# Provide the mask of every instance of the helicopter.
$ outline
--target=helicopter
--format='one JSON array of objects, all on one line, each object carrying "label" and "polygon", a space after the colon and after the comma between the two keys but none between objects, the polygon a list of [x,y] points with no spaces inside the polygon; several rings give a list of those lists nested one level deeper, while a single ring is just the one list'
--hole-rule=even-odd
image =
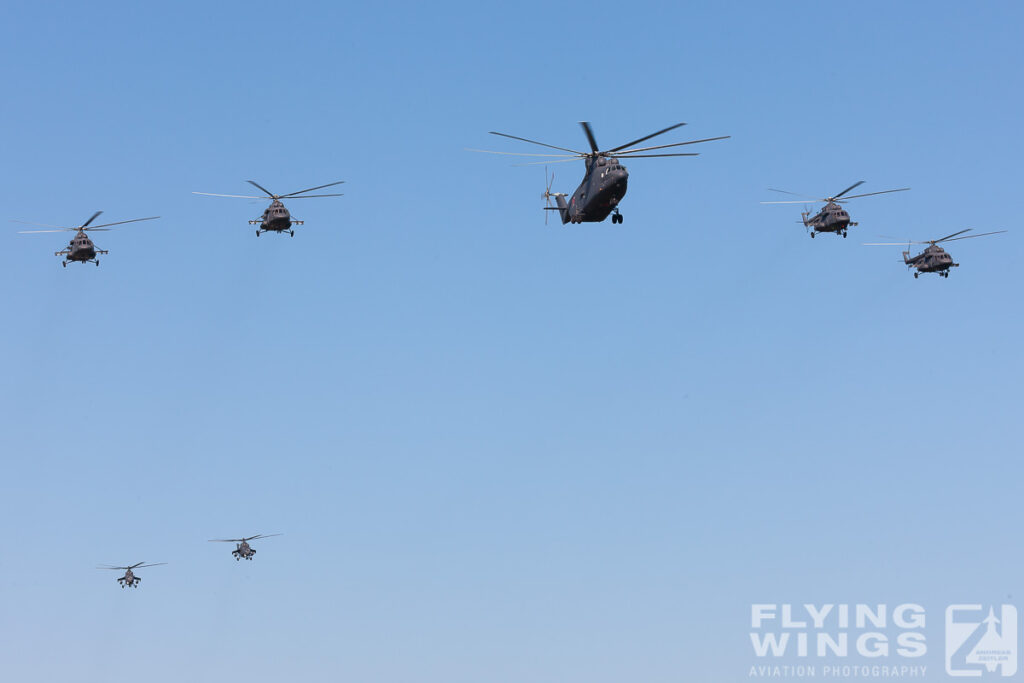
[{"label": "helicopter", "polygon": [[[907,245],[908,250],[903,252],[903,259],[908,268],[915,268],[914,279],[918,278],[921,273],[938,273],[940,277],[948,278],[950,269],[961,265],[952,261],[952,256],[937,244],[944,242],[955,241],[1003,233],[1007,230],[997,231],[959,237],[973,229],[965,229],[936,240],[899,242],[895,243],[865,243],[866,246],[900,246]],[[925,244],[929,245],[923,252],[910,258],[910,244]]]},{"label": "helicopter", "polygon": [[252,560],[256,550],[249,545],[248,541],[282,535],[284,534],[276,534],[264,535],[260,534],[255,536],[236,539],[212,539],[208,542],[232,542],[237,544],[236,549],[231,552],[237,561],[241,559]]},{"label": "helicopter", "polygon": [[[632,146],[687,124],[679,123],[611,149],[600,150],[589,122],[580,122],[590,147],[591,152],[583,152],[494,131],[488,133],[570,153],[566,154],[533,154],[471,149],[467,151],[517,156],[550,157],[550,161],[531,162],[525,165],[568,162],[580,159],[585,161],[586,171],[583,179],[567,202],[565,193],[551,192],[551,180],[542,196],[547,202],[545,210],[559,212],[562,223],[602,222],[611,214],[613,223],[622,223],[624,219],[618,207],[627,190],[628,172],[619,160],[633,158],[698,156],[698,153],[667,153],[643,154],[643,152],[725,139],[732,136],[723,136],[656,146],[636,148]],[[552,197],[556,202],[556,206],[550,206]]]},{"label": "helicopter", "polygon": [[91,226],[89,224],[104,212],[97,210],[85,223],[77,227],[71,227],[53,226],[22,221],[12,221],[19,223],[43,227],[54,228],[47,230],[40,230],[18,231],[22,234],[49,233],[70,231],[76,233],[71,240],[68,247],[55,253],[56,256],[65,256],[61,266],[66,267],[68,262],[94,263],[98,268],[99,262],[97,256],[101,254],[108,254],[109,250],[97,249],[87,233],[93,231],[109,231],[111,226],[156,219],[160,217],[151,217]]},{"label": "helicopter", "polygon": [[141,577],[136,576],[132,571],[137,569],[163,565],[168,563],[155,563],[149,564],[142,562],[129,566],[114,566],[104,565],[97,567],[98,569],[125,570],[125,576],[116,579],[123,589],[126,586],[136,588],[141,581]]},{"label": "helicopter", "polygon": [[294,236],[293,225],[303,225],[304,221],[293,219],[288,210],[280,200],[285,199],[312,198],[342,196],[342,194],[303,195],[303,193],[344,183],[346,181],[339,181],[282,195],[274,194],[254,181],[246,181],[266,194],[259,196],[249,196],[193,192],[193,194],[209,196],[255,199],[272,199],[271,203],[259,219],[249,221],[249,225],[257,225],[256,233],[257,237],[263,232],[272,232],[282,233],[287,231],[290,236]]},{"label": "helicopter", "polygon": [[[866,182],[859,181],[832,197],[819,198],[806,197],[805,200],[760,202],[764,204],[785,204],[804,203],[808,200],[826,202],[826,206],[809,218],[812,212],[806,211],[801,214],[804,226],[809,229],[810,237],[814,239],[816,232],[828,232],[840,234],[846,239],[848,226],[857,226],[857,222],[851,222],[849,213],[840,205],[851,199],[909,190],[911,188],[902,188],[850,196],[840,199],[848,192]],[[804,196],[788,191],[769,188],[770,191],[799,196]]]}]

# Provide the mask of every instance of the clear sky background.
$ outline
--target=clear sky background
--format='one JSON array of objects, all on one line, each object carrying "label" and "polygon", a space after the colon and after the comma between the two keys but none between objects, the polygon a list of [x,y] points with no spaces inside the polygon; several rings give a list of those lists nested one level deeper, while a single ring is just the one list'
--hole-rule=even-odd
[{"label": "clear sky background", "polygon": [[[109,222],[159,214],[162,219],[96,235],[102,266],[59,265],[65,235],[19,235],[13,222],[1,234],[0,379],[0,668],[6,681],[305,681],[605,683],[748,679],[750,602],[919,602],[929,607],[929,666],[942,668],[940,621],[945,604],[1023,596],[1020,485],[1021,289],[1022,11],[1020,3],[682,3],[8,3],[0,29],[3,218],[76,225],[100,208]],[[691,159],[633,159],[622,224],[543,225],[544,168],[462,150],[544,151],[486,134],[493,129],[578,149],[586,143],[577,121],[588,119],[606,149],[682,120],[690,124],[658,143],[731,134]],[[863,179],[865,192],[908,186],[913,191],[855,201],[849,239],[808,236],[797,222],[802,206],[760,206],[769,186],[825,196]],[[280,193],[343,179],[345,197],[288,204],[305,223],[292,238],[252,232],[265,203],[195,196],[192,191],[248,194],[250,178]],[[950,245],[958,267],[948,279],[911,277],[897,249],[859,246],[885,236],[926,240],[969,227],[1010,233]],[[247,564],[205,539],[276,532]],[[94,565],[160,562],[131,593]],[[573,191],[583,163],[554,165],[556,191]]]}]

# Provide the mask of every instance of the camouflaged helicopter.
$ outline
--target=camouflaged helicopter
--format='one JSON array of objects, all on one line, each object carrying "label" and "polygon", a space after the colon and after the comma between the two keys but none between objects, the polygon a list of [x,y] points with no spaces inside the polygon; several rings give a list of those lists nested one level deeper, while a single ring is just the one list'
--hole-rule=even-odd
[{"label": "camouflaged helicopter", "polygon": [[264,535],[260,534],[255,536],[236,539],[212,539],[208,542],[222,542],[237,543],[236,548],[231,554],[235,557],[236,561],[243,559],[248,560],[252,560],[256,550],[249,545],[248,541],[275,536],[279,536],[284,534],[276,534]]},{"label": "camouflaged helicopter", "polygon": [[[810,211],[806,211],[801,214],[803,225],[808,228],[811,239],[815,237],[816,232],[841,234],[844,239],[847,235],[847,228],[859,224],[852,222],[848,212],[840,205],[852,199],[909,190],[911,188],[902,188],[850,196],[843,198],[846,193],[866,182],[859,181],[832,197],[820,198],[806,197],[802,200],[774,201],[760,202],[764,204],[805,204],[809,201],[826,201],[826,206],[812,216]],[[770,188],[769,191],[804,197],[792,192]]]},{"label": "camouflaged helicopter", "polygon": [[160,217],[150,217],[93,226],[89,224],[104,212],[98,210],[85,223],[77,227],[65,227],[19,221],[12,222],[51,228],[47,230],[40,230],[18,231],[22,234],[51,233],[72,231],[76,233],[71,240],[69,246],[62,250],[55,252],[55,256],[65,256],[61,266],[66,267],[68,262],[94,263],[98,268],[99,262],[97,256],[101,254],[108,254],[110,251],[98,249],[86,233],[93,231],[109,231],[111,226],[143,221],[152,220]]},{"label": "camouflaged helicopter", "polygon": [[[612,222],[621,224],[624,220],[617,207],[627,190],[628,172],[618,160],[623,159],[661,157],[687,157],[700,155],[696,153],[668,153],[646,154],[642,152],[726,139],[731,136],[723,136],[664,145],[636,148],[632,146],[687,124],[679,123],[619,146],[603,151],[599,148],[589,122],[580,122],[591,148],[590,152],[578,151],[490,130],[491,134],[571,153],[567,154],[532,154],[473,149],[467,151],[516,156],[539,157],[549,157],[549,161],[531,162],[523,165],[557,163],[584,160],[586,168],[584,178],[567,202],[565,193],[552,193],[550,180],[542,196],[547,202],[545,210],[558,212],[563,224],[569,223],[600,222],[612,214]],[[552,198],[556,200],[556,206],[549,205]]]},{"label": "camouflaged helicopter", "polygon": [[[954,263],[950,254],[937,245],[940,243],[993,235],[1008,232],[1004,230],[973,235],[959,236],[973,229],[965,229],[936,240],[887,243],[865,243],[865,246],[907,246],[909,250],[902,252],[904,263],[910,268],[915,268],[914,277],[918,278],[921,273],[938,273],[940,277],[948,278],[950,269],[954,267],[959,267],[960,263]],[[911,258],[909,247],[913,244],[925,244],[929,245],[923,252]]]},{"label": "camouflaged helicopter", "polygon": [[137,587],[141,581],[141,577],[136,576],[132,570],[157,566],[168,564],[166,563],[154,563],[148,564],[144,562],[140,562],[130,566],[116,566],[102,565],[97,567],[98,569],[119,570],[125,570],[125,575],[117,579],[122,588],[129,587]]},{"label": "camouflaged helicopter", "polygon": [[192,192],[198,195],[222,197],[256,199],[272,199],[271,203],[259,219],[249,221],[249,225],[258,225],[256,232],[257,237],[263,232],[275,232],[279,233],[288,232],[290,236],[294,236],[293,225],[303,225],[304,221],[294,219],[281,200],[343,196],[341,193],[334,194],[306,195],[304,193],[344,183],[346,181],[339,181],[299,191],[281,195],[275,194],[253,181],[248,179],[248,182],[266,194],[261,196],[250,196]]}]

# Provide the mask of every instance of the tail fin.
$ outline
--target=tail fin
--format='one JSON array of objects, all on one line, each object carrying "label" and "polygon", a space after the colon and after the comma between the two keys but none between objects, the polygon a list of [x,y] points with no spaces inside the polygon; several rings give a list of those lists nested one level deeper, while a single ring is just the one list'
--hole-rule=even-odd
[{"label": "tail fin", "polygon": [[560,216],[563,224],[569,223],[569,218],[568,205],[565,200],[565,193],[556,193],[555,198],[557,203]]}]

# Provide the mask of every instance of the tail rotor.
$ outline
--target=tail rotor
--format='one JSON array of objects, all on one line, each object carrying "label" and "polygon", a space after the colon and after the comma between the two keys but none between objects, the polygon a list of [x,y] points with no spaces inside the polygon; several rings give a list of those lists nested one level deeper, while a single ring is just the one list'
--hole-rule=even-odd
[{"label": "tail rotor", "polygon": [[545,191],[541,194],[546,203],[545,208],[545,225],[548,225],[548,209],[553,208],[551,202],[552,197],[556,196],[557,193],[552,193],[551,190],[553,184],[554,176],[553,171],[551,174],[549,180],[547,167],[545,165]]}]

